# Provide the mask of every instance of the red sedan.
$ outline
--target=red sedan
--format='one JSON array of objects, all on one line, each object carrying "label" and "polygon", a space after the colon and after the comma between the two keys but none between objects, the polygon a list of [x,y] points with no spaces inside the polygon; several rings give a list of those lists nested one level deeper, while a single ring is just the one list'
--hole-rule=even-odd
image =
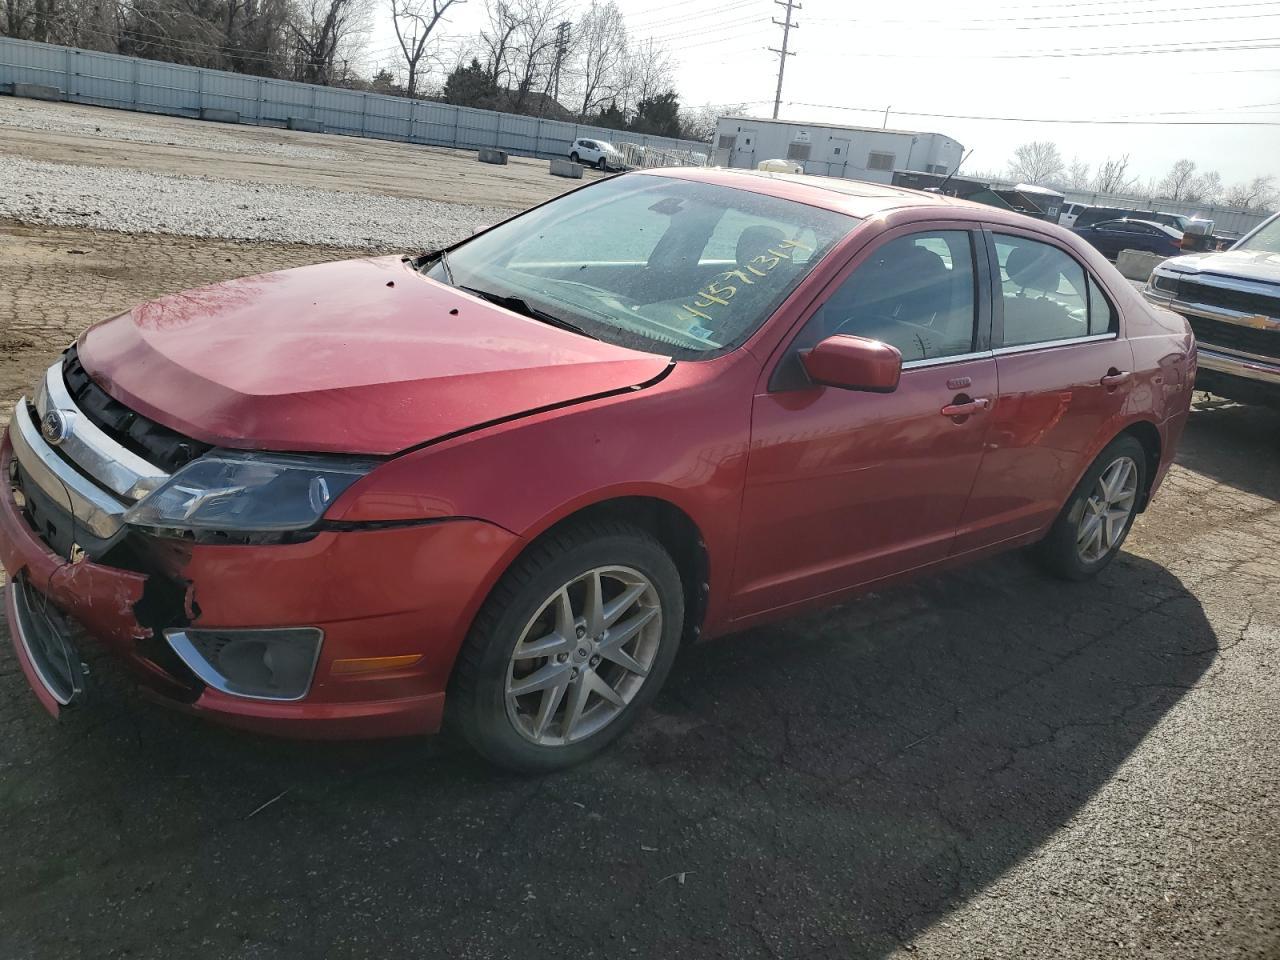
[{"label": "red sedan", "polygon": [[53,713],[74,702],[87,682],[66,617],[135,666],[155,696],[195,713],[264,732],[327,738],[432,733],[448,718],[489,759],[522,770],[548,770],[583,760],[620,734],[659,690],[681,642],[731,631],[894,581],[1029,544],[1053,573],[1087,579],[1109,564],[1168,469],[1187,414],[1197,354],[1185,321],[1146,302],[1094,249],[1060,227],[947,198],[857,182],[710,170],[678,170],[618,176],[569,193],[435,255],[349,261],[237,280],[156,300],[88,330],[17,405],[0,456],[9,483],[0,499],[0,557],[11,581],[6,604],[16,652],[36,694]]}]

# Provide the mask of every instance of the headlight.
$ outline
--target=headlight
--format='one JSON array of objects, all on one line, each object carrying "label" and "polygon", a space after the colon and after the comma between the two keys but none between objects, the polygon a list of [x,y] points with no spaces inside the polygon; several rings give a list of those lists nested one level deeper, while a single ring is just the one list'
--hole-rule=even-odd
[{"label": "headlight", "polygon": [[1153,272],[1149,279],[1149,288],[1171,295],[1177,292],[1178,276],[1171,274]]},{"label": "headlight", "polygon": [[232,451],[215,451],[188,464],[125,513],[125,522],[141,527],[201,531],[272,532],[306,529],[316,523],[340,494],[376,466],[376,461],[303,455],[240,453]]}]

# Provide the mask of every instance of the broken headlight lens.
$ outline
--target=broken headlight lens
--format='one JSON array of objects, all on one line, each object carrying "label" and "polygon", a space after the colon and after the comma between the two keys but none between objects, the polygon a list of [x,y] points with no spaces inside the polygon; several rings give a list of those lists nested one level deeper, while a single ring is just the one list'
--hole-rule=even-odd
[{"label": "broken headlight lens", "polygon": [[166,482],[127,511],[123,519],[134,526],[165,529],[240,532],[274,532],[306,529],[317,522],[341,493],[376,466],[377,461],[340,457],[215,451],[183,467]]}]

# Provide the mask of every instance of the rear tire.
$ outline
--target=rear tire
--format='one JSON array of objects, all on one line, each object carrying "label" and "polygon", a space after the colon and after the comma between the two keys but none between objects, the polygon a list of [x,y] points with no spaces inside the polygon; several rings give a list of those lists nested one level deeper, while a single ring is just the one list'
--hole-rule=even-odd
[{"label": "rear tire", "polygon": [[449,695],[450,720],[475,749],[494,764],[522,773],[544,773],[573,766],[596,754],[628,729],[661,688],[675,658],[684,626],[684,595],[678,569],[662,545],[649,532],[621,521],[584,522],[543,538],[513,564],[486,600],[459,654]]},{"label": "rear tire", "polygon": [[580,155],[576,152],[572,152],[569,157],[570,161],[576,164],[580,162]]},{"label": "rear tire", "polygon": [[1094,577],[1109,565],[1118,553],[1137,515],[1142,496],[1147,488],[1148,463],[1145,449],[1135,437],[1125,434],[1116,438],[1100,453],[1073,492],[1046,538],[1033,549],[1033,554],[1047,572],[1067,580],[1080,581]]}]

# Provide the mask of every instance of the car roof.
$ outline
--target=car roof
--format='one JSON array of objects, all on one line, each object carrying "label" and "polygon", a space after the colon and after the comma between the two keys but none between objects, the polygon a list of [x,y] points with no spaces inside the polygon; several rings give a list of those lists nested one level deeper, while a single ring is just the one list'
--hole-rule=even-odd
[{"label": "car roof", "polygon": [[795,201],[864,219],[895,209],[912,208],[933,208],[942,219],[976,219],[1014,225],[1027,222],[1025,216],[990,206],[939,194],[870,182],[802,174],[791,174],[739,169],[682,167],[636,171],[628,176],[658,176],[726,186]]}]

